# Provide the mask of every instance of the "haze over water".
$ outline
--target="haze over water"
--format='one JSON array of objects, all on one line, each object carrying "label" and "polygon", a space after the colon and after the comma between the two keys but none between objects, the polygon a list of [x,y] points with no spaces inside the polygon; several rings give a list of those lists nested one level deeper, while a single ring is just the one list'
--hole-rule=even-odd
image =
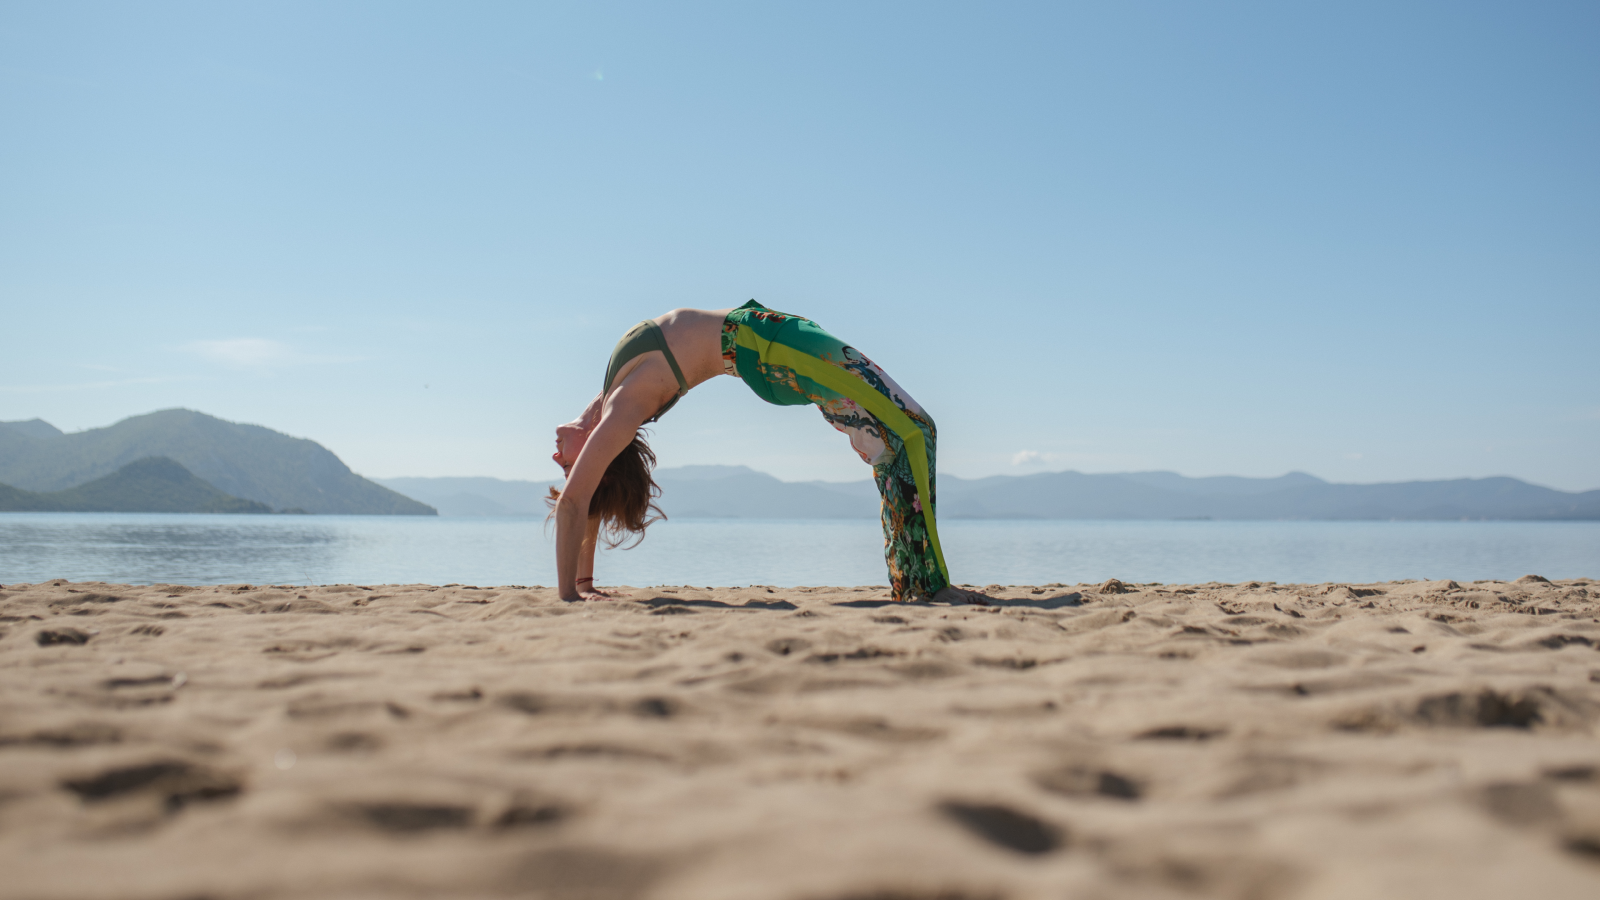
[{"label": "haze over water", "polygon": [[[1072,584],[1107,580],[1173,583],[1272,581],[1284,583],[1365,582],[1406,579],[1511,579],[1531,573],[1551,578],[1600,577],[1600,522],[1386,522],[1006,521],[954,519],[939,525],[953,579],[967,584]],[[479,519],[363,516],[233,516],[0,513],[0,584],[59,578],[127,583],[376,584],[383,583],[554,584],[553,532],[537,517]],[[599,584],[727,586],[864,585],[886,583],[878,524],[854,520],[697,520],[659,522],[641,545],[630,550],[602,551],[597,562]]]}]

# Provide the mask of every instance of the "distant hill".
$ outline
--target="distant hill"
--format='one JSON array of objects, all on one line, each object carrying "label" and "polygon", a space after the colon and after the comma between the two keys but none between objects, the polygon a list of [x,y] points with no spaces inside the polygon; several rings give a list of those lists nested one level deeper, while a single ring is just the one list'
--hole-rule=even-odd
[{"label": "distant hill", "polygon": [[0,422],[0,428],[28,437],[40,439],[46,439],[62,436],[63,432],[43,420],[35,418],[31,420],[11,422]]},{"label": "distant hill", "polygon": [[481,516],[544,515],[547,511],[543,500],[552,485],[559,486],[561,482],[542,482],[498,479],[489,477],[403,477],[372,480],[381,485],[432,506],[443,516]]},{"label": "distant hill", "polygon": [[190,410],[174,409],[133,417],[104,428],[66,434],[40,420],[0,423],[0,483],[31,493],[52,493],[74,488],[112,474],[134,462],[150,457],[166,457],[226,496],[250,500],[277,510],[294,510],[322,514],[385,514],[436,515],[431,507],[354,474],[334,454],[313,441],[286,435],[261,426],[233,423]]},{"label": "distant hill", "polygon": [[[878,514],[878,495],[871,481],[858,484],[790,483],[742,466],[690,466],[658,469],[654,475],[663,490],[662,506],[670,518],[730,517],[789,518],[875,518]],[[550,487],[561,487],[562,481],[526,481],[476,477],[405,477],[373,480],[433,506],[444,516],[471,516],[546,515],[548,511],[544,501]]]},{"label": "distant hill", "polygon": [[127,512],[225,513],[271,513],[271,509],[264,504],[228,495],[195,476],[180,464],[166,457],[152,457],[133,462],[111,474],[63,491],[42,493],[23,491],[8,485],[0,485],[0,511]]},{"label": "distant hill", "polygon": [[[999,476],[970,480],[942,474],[938,481],[942,518],[1066,519],[1398,520],[1529,520],[1600,519],[1600,491],[1574,493],[1542,488],[1510,477],[1362,485],[1330,483],[1301,472],[1273,478],[1216,477],[1190,478],[1169,472],[1086,474],[1071,471],[1023,476]],[[662,508],[673,518],[878,518],[879,500],[873,482],[785,482],[743,466],[692,466],[658,469],[656,477],[663,489]],[[458,478],[454,479],[388,479],[383,483],[434,504],[446,515],[544,515],[542,499],[549,486],[561,483]]]},{"label": "distant hill", "polygon": [[696,518],[705,517],[812,519],[849,518],[878,518],[880,503],[876,487],[870,481],[840,485],[821,482],[784,482],[770,475],[742,466],[688,466],[658,470],[657,479],[663,490],[662,507],[670,517]]},{"label": "distant hill", "polygon": [[1573,493],[1553,490],[1506,477],[1372,484],[1333,484],[1300,472],[1270,479],[1224,477],[1195,479],[1164,472],[1089,475],[1070,471],[1026,476],[997,476],[972,481],[940,482],[940,515],[961,518],[1134,519],[1321,520],[1527,520],[1600,519],[1600,491]]}]

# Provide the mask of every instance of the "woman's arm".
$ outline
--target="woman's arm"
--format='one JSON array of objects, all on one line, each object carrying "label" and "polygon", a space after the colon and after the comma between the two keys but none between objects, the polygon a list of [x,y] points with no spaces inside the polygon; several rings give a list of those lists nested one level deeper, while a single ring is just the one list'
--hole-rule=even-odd
[{"label": "woman's arm", "polygon": [[575,580],[580,577],[592,577],[594,544],[599,524],[598,520],[589,521],[589,504],[597,485],[610,463],[633,439],[638,429],[650,415],[649,400],[640,401],[641,391],[624,384],[613,392],[600,407],[599,423],[590,434],[570,472],[555,508],[558,591],[563,600],[573,601],[583,598]]},{"label": "woman's arm", "polygon": [[579,594],[584,600],[599,599],[611,599],[621,595],[607,592],[594,585],[594,568],[595,554],[598,547],[598,537],[601,521],[596,517],[591,517],[588,522],[579,556],[577,585]]},{"label": "woman's arm", "polygon": [[584,593],[592,587],[594,571],[594,562],[597,545],[600,522],[598,517],[590,517],[587,521],[583,539],[581,543],[577,568],[577,578],[580,586],[587,580],[590,586],[589,588],[580,587],[580,593]]}]

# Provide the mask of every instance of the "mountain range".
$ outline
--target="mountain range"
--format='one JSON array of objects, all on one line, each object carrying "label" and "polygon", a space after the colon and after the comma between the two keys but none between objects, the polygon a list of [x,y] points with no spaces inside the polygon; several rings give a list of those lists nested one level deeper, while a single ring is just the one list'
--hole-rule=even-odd
[{"label": "mountain range", "polygon": [[[1019,519],[1426,520],[1600,520],[1600,490],[1577,493],[1549,489],[1507,477],[1370,484],[1334,484],[1301,472],[1273,478],[1217,477],[1191,478],[1168,472],[1090,474],[1067,472],[965,479],[943,474],[937,479],[940,518]],[[874,482],[786,482],[743,466],[689,466],[656,470],[663,509],[674,518],[878,518],[878,496]],[[381,478],[379,482],[437,507],[442,515],[544,515],[543,497],[561,482],[506,481],[489,478]]]},{"label": "mountain range", "polygon": [[[0,510],[227,512],[275,512],[472,516],[545,515],[547,491],[561,483],[472,477],[367,479],[353,473],[335,454],[313,441],[176,408],[126,419],[108,427],[67,434],[41,420],[0,423]],[[1600,519],[1600,491],[1562,492],[1506,477],[1370,484],[1336,484],[1299,472],[1272,478],[1217,477],[1190,478],[1169,472],[1094,474],[1067,472],[965,479],[946,474],[939,477],[939,517],[992,519],[1519,520]],[[879,504],[874,482],[786,482],[744,466],[688,466],[656,470],[662,506],[672,518],[877,519]]]},{"label": "mountain range", "polygon": [[[233,423],[191,410],[173,409],[128,418],[107,427],[68,434],[39,419],[0,423],[0,483],[11,490],[0,494],[10,508],[42,503],[54,509],[125,511],[211,511],[226,498],[252,502],[273,511],[313,513],[436,515],[434,508],[354,474],[335,454],[310,439],[297,438],[257,425]],[[186,471],[189,477],[216,492],[216,497],[186,482],[170,465],[141,463],[150,459],[163,460]],[[90,490],[90,483],[112,476],[117,477]],[[69,498],[62,492],[80,491]]]},{"label": "mountain range", "polygon": [[265,504],[228,495],[195,476],[180,464],[166,457],[147,457],[124,466],[111,474],[62,491],[48,492],[31,492],[0,484],[0,511],[132,512],[269,513],[274,511]]}]

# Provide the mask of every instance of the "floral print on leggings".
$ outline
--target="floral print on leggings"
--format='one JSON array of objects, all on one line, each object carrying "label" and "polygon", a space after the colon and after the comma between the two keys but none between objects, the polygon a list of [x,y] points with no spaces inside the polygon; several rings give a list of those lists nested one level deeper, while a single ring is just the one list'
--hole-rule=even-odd
[{"label": "floral print on leggings", "polygon": [[930,496],[926,511],[918,497],[914,479],[900,440],[887,428],[881,428],[893,452],[892,457],[873,467],[874,479],[882,497],[881,521],[885,537],[885,554],[894,600],[929,598],[948,585],[932,547],[924,516],[935,515],[936,492],[935,479],[935,426],[930,418],[907,412],[924,434],[929,467],[928,482]]}]

